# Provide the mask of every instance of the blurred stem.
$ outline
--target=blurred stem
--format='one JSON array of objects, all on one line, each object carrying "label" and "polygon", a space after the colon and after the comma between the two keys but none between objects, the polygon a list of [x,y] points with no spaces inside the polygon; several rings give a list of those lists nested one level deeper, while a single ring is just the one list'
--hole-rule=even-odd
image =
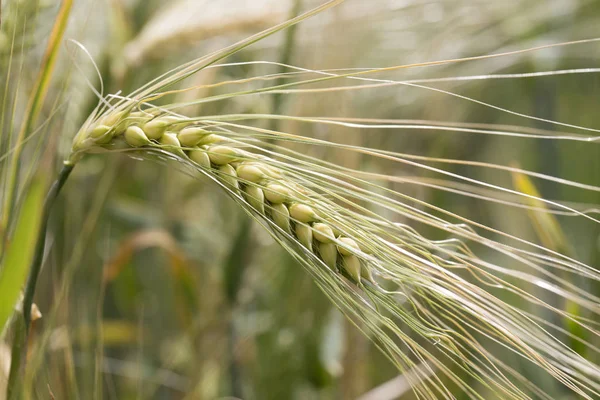
[{"label": "blurred stem", "polygon": [[11,365],[7,389],[7,398],[10,400],[16,395],[16,389],[21,369],[21,363],[23,355],[26,351],[26,347],[31,319],[31,309],[37,281],[41,269],[45,247],[46,231],[51,210],[54,203],[66,181],[74,167],[74,164],[65,164],[59,174],[57,179],[51,186],[45,199],[42,214],[41,225],[37,240],[32,263],[26,285],[22,306],[22,312],[23,318],[18,318],[16,322],[15,335],[13,341],[11,360]]},{"label": "blurred stem", "polygon": [[228,335],[229,359],[229,369],[231,390],[230,395],[234,398],[243,398],[243,393],[241,375],[241,369],[236,356],[235,351],[237,339],[237,334],[235,328],[235,324],[232,318],[230,318],[227,335]]},{"label": "blurred stem", "polygon": [[241,285],[243,274],[245,267],[249,262],[252,239],[250,235],[253,220],[244,214],[240,220],[240,227],[232,246],[224,268],[225,277],[224,281],[226,296],[230,311],[227,330],[229,366],[231,396],[237,398],[243,398],[241,379],[241,369],[237,359],[236,353],[237,333],[235,328],[234,313],[237,303],[237,294]]},{"label": "blurred stem", "polygon": [[11,361],[8,381],[6,389],[6,399],[11,400],[16,398],[17,388],[17,378],[19,374],[22,349],[26,341],[25,338],[26,334],[24,320],[23,318],[15,318],[14,325],[14,334],[13,343],[11,351]]},{"label": "blurred stem", "polygon": [[228,303],[231,308],[235,307],[237,294],[241,285],[244,270],[244,266],[247,264],[249,256],[248,255],[250,249],[251,239],[250,232],[253,220],[246,215],[243,215],[239,222],[239,229],[231,248],[229,255],[224,267],[224,281],[226,294]]},{"label": "blurred stem", "polygon": [[[279,63],[289,65],[293,55],[293,50],[295,46],[295,42],[297,29],[297,25],[293,25],[287,29],[284,43],[281,51]],[[278,115],[281,113],[282,103],[282,93],[274,93],[272,101],[272,115]],[[302,4],[302,0],[295,0],[288,19],[291,19],[297,16],[300,12]],[[276,131],[279,129],[280,120],[276,118],[270,120],[269,130]],[[275,87],[284,84],[284,78],[281,77],[276,80]],[[278,73],[284,73],[287,68],[281,64]]]}]

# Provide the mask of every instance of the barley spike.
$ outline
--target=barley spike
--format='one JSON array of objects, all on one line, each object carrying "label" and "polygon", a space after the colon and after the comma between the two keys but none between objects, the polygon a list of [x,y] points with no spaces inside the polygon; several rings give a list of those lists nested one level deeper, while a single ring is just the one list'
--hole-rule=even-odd
[{"label": "barley spike", "polygon": [[[349,237],[344,236],[336,237],[342,233],[329,223],[323,222],[315,208],[316,204],[306,204],[298,197],[310,193],[304,187],[286,177],[279,168],[269,164],[271,160],[266,157],[248,152],[235,147],[233,142],[224,136],[213,134],[191,121],[170,115],[156,117],[148,113],[129,113],[121,111],[98,119],[99,123],[89,125],[76,136],[73,147],[73,153],[94,146],[103,146],[117,137],[116,133],[118,129],[124,130],[124,140],[132,147],[160,148],[189,159],[207,170],[215,170],[219,180],[236,193],[242,189],[246,202],[259,214],[267,217],[286,234],[293,235],[308,251],[313,252],[332,270],[336,271],[338,258],[342,260],[341,266],[355,283],[360,284],[361,277],[370,282],[375,282],[370,270],[362,267],[359,258],[361,252],[356,241]],[[270,213],[264,213],[267,207]]]}]

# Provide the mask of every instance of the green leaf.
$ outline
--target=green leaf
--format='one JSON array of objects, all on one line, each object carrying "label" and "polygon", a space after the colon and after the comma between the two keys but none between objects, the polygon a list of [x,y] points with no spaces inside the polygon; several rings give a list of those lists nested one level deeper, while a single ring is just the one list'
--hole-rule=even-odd
[{"label": "green leaf", "polygon": [[14,232],[6,251],[0,271],[0,332],[3,332],[8,321],[14,310],[15,305],[18,300],[20,291],[25,281],[33,258],[41,222],[46,182],[45,176],[39,174],[32,182],[26,195],[18,216]]}]

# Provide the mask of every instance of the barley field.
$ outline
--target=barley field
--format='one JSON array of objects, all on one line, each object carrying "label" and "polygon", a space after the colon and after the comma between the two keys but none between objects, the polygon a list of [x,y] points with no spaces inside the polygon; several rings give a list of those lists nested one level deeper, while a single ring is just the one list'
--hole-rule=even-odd
[{"label": "barley field", "polygon": [[600,84],[600,3],[590,0],[0,0],[0,399],[256,399],[329,400],[503,399],[600,400]]}]

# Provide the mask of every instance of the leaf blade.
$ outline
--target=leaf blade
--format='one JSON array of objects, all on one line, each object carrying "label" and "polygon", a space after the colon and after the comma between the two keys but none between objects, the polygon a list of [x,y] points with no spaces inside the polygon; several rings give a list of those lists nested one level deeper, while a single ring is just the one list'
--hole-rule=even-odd
[{"label": "leaf blade", "polygon": [[42,221],[44,196],[47,184],[45,175],[41,174],[34,178],[26,195],[17,219],[15,230],[10,244],[7,248],[0,272],[0,332],[3,332],[8,320],[12,314],[20,292],[26,279],[34,254],[36,246],[36,241]]}]

